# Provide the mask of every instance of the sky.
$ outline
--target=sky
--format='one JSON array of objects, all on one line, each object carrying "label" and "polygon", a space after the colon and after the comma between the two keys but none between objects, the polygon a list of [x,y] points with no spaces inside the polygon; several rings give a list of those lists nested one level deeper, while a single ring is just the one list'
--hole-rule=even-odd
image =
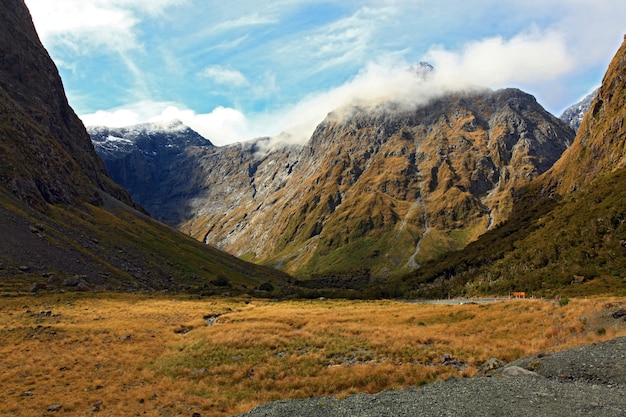
[{"label": "sky", "polygon": [[[357,0],[327,1],[305,0],[230,0],[26,0],[41,40],[59,69],[71,105],[86,125],[125,126],[146,122],[166,122],[178,118],[218,146],[265,136],[279,137],[302,144],[330,111],[355,102],[401,99],[419,104],[438,94],[461,89],[517,87],[535,96],[540,104],[556,116],[599,86],[609,63],[622,42],[626,31],[626,2],[622,0]],[[435,69],[427,87],[408,70],[420,62],[429,62]]]}]

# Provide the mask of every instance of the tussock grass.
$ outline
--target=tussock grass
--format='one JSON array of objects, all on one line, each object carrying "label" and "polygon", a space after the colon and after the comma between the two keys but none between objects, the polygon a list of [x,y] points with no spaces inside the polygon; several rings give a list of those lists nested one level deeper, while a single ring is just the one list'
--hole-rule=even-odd
[{"label": "tussock grass", "polygon": [[[510,361],[529,354],[554,351],[626,334],[626,323],[611,318],[607,299],[571,299],[567,305],[535,300],[514,301],[491,304],[427,305],[380,301],[315,300],[275,302],[250,299],[208,299],[103,293],[82,295],[54,294],[25,297],[4,297],[0,299],[0,391],[0,415],[42,416],[50,404],[62,404],[63,415],[88,415],[99,401],[98,415],[183,415],[222,416],[243,412],[260,403],[278,399],[331,395],[341,396],[423,384],[447,378],[475,376],[481,363],[492,357]],[[204,316],[220,315],[213,326],[207,326]],[[442,362],[443,354],[455,359],[457,367]]]}]

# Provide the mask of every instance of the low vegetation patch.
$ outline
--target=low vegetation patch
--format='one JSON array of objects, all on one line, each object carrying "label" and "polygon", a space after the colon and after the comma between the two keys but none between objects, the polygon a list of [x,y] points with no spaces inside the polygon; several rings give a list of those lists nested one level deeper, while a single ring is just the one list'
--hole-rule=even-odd
[{"label": "low vegetation patch", "polygon": [[359,392],[373,393],[388,389],[415,386],[450,377],[471,377],[478,373],[482,364],[492,358],[509,361],[534,353],[554,351],[626,334],[626,324],[610,315],[622,305],[618,300],[572,298],[565,306],[553,301],[525,300],[487,304],[435,305],[382,301],[312,300],[274,302],[265,300],[156,296],[105,293],[76,295],[67,293],[0,298],[0,392],[5,400],[0,403],[0,415],[39,416],[49,413],[48,407],[57,406],[63,415],[87,415],[96,411],[102,416],[131,415],[179,415],[224,416],[243,412],[258,404],[278,399],[329,395],[344,396]]}]

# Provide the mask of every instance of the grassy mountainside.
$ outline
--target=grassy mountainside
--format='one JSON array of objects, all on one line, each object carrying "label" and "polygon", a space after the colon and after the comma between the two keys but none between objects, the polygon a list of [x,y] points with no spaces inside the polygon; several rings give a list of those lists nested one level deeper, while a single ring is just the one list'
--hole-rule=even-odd
[{"label": "grassy mountainside", "polygon": [[626,162],[624,120],[626,112],[626,41],[621,47],[609,67],[597,96],[583,121],[573,144],[551,170],[518,193],[514,217],[462,251],[450,254],[445,260],[428,264],[415,273],[404,278],[398,285],[398,292],[419,296],[441,296],[449,294],[467,294],[506,293],[510,291],[533,291],[542,295],[609,293],[626,294]]},{"label": "grassy mountainside", "polygon": [[127,193],[107,176],[102,162],[97,156],[84,126],[68,104],[56,67],[39,41],[26,6],[22,0],[7,0],[0,7],[0,48],[3,54],[0,64],[0,218],[0,286],[7,290],[27,290],[36,284],[38,288],[69,289],[167,289],[204,292],[249,291],[267,280],[281,285],[287,276],[271,269],[254,266],[201,244],[151,219],[132,201]]},{"label": "grassy mountainside", "polygon": [[411,296],[424,297],[438,297],[450,295],[506,294],[512,291],[534,292],[538,295],[551,296],[559,294],[576,295],[603,293],[626,294],[626,169],[621,170],[593,182],[591,186],[561,199],[548,198],[538,202],[528,194],[527,199],[516,204],[519,214],[509,221],[485,235],[462,251],[451,253],[443,260],[426,264],[419,270],[403,279],[397,291]]}]

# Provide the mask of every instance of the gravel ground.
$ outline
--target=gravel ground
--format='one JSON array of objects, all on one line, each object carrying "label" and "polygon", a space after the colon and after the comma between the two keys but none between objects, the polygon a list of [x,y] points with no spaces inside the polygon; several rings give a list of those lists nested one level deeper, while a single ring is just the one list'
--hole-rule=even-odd
[{"label": "gravel ground", "polygon": [[549,355],[542,355],[513,362],[494,372],[492,376],[467,379],[454,379],[427,385],[420,389],[413,388],[383,392],[375,395],[359,394],[340,400],[331,397],[281,401],[260,406],[241,416],[251,417],[274,416],[328,417],[437,416],[508,416],[566,417],[598,416],[609,417],[626,416],[626,338],[618,338],[605,342],[581,347]]}]

